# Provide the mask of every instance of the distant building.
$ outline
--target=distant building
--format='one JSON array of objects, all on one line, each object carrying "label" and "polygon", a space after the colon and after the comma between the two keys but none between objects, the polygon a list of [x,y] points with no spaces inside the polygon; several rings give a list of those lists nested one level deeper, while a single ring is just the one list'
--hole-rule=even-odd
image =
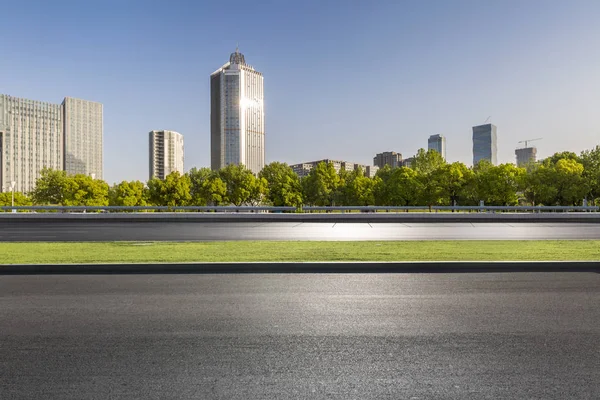
[{"label": "distant building", "polygon": [[366,166],[365,172],[365,176],[370,177],[368,178],[373,178],[375,177],[377,172],[379,169],[379,167],[375,166]]},{"label": "distant building", "polygon": [[537,155],[537,148],[533,147],[528,147],[524,148],[516,149],[515,151],[517,166],[523,166],[531,162],[535,162]]},{"label": "distant building", "polygon": [[495,165],[497,164],[497,129],[495,125],[491,124],[486,124],[484,125],[476,126],[472,128],[473,132],[473,165],[475,165],[481,160],[486,160]]},{"label": "distant building", "polygon": [[100,103],[66,97],[61,105],[64,112],[64,169],[69,175],[80,174],[91,175],[97,179],[103,179],[103,105]]},{"label": "distant building", "polygon": [[14,191],[27,193],[33,190],[43,168],[65,171],[69,174],[86,174],[98,179],[103,179],[103,145],[102,104],[68,97],[60,105],[56,104],[14,97],[0,94],[0,191],[9,192],[14,181]]},{"label": "distant building", "polygon": [[428,140],[428,150],[434,150],[438,152],[442,157],[445,161],[446,157],[446,138],[441,135],[437,134],[435,135],[431,135]]},{"label": "distant building", "polygon": [[404,159],[401,164],[402,167],[405,167],[410,168],[415,159],[415,157],[409,157],[411,158]]},{"label": "distant building", "polygon": [[308,162],[296,164],[290,166],[295,173],[301,178],[309,175],[310,171],[322,162],[332,164],[337,174],[342,170],[349,172],[351,172],[361,167],[366,176],[368,167],[362,164],[354,163],[345,161],[326,159],[321,160]]},{"label": "distant building", "polygon": [[373,161],[373,165],[382,168],[386,165],[388,165],[392,168],[398,167],[402,165],[402,154],[394,152],[382,152],[384,153],[379,153],[374,157]]},{"label": "distant building", "polygon": [[163,179],[172,172],[177,171],[184,174],[184,148],[183,137],[179,132],[165,130],[157,131],[149,131],[149,175],[150,179],[154,178]]},{"label": "distant building", "polygon": [[265,124],[263,75],[245,62],[245,57],[236,49],[235,53],[231,53],[229,62],[211,74],[210,80],[211,92],[211,170],[218,170],[230,164],[242,164],[256,174],[262,170],[265,164]]}]

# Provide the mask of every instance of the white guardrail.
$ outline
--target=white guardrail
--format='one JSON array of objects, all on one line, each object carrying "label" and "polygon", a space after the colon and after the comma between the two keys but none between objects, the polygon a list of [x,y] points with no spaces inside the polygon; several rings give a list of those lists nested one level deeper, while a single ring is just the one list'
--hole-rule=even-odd
[{"label": "white guardrail", "polygon": [[291,207],[256,206],[187,206],[175,207],[163,206],[0,206],[0,212],[14,213],[18,212],[41,213],[49,212],[68,213],[113,213],[136,212],[183,212],[206,213],[325,213],[331,212],[342,213],[362,212],[367,213],[389,213],[426,212],[451,212],[524,213],[595,212],[600,212],[600,207],[596,206],[487,206],[482,206],[356,206],[305,206],[301,208]]}]

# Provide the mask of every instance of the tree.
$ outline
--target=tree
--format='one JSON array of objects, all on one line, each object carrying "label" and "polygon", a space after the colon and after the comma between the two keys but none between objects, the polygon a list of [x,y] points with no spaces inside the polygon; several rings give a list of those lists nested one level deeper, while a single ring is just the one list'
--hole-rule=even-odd
[{"label": "tree", "polygon": [[373,190],[375,205],[382,206],[390,206],[392,203],[391,196],[391,192],[390,181],[392,176],[393,170],[390,166],[386,164],[376,172],[375,178],[373,180]]},{"label": "tree", "polygon": [[392,174],[388,182],[389,188],[390,202],[389,204],[393,206],[414,206],[419,205],[419,201],[421,197],[422,185],[417,173],[414,169],[406,167],[392,169]]},{"label": "tree", "polygon": [[522,179],[525,174],[525,170],[512,164],[502,164],[495,166],[486,161],[482,161],[475,167],[475,180],[479,199],[484,201],[486,205],[511,206],[518,204],[518,192],[522,186]]},{"label": "tree", "polygon": [[246,204],[255,205],[260,204],[263,200],[267,191],[267,181],[263,178],[258,178],[248,169],[243,165],[230,164],[219,171],[219,176],[226,185],[226,200],[234,205],[239,206]]},{"label": "tree", "polygon": [[181,175],[178,171],[174,171],[161,180],[155,178],[148,180],[148,188],[149,200],[153,205],[174,207],[187,205],[191,199],[190,190],[190,178],[186,175]]},{"label": "tree", "polygon": [[218,175],[218,173],[207,168],[192,168],[188,173],[190,184],[191,204],[198,206],[214,205],[218,206],[224,203],[227,192],[227,188],[226,185]]},{"label": "tree", "polygon": [[54,170],[45,168],[40,173],[40,177],[36,181],[35,189],[31,192],[31,196],[34,203],[40,205],[64,205],[64,197],[68,178],[65,171]]},{"label": "tree", "polygon": [[581,203],[586,193],[588,192],[583,175],[584,169],[582,164],[572,159],[560,159],[554,167],[553,181],[556,191],[555,204],[566,206],[569,205],[577,205]]},{"label": "tree", "polygon": [[330,206],[334,205],[334,200],[340,181],[340,177],[336,172],[333,164],[322,162],[310,171],[309,175],[302,180],[302,188],[305,201],[310,205],[323,206]]},{"label": "tree", "polygon": [[411,163],[411,168],[415,170],[420,176],[427,175],[439,169],[446,164],[444,159],[439,152],[431,149],[427,151],[423,149],[419,149],[417,153],[414,157],[414,159]]},{"label": "tree", "polygon": [[339,190],[341,200],[340,205],[355,206],[367,206],[375,204],[374,193],[374,181],[368,177],[365,176],[361,168],[344,175],[346,176],[340,185]]},{"label": "tree", "polygon": [[[14,192],[14,206],[32,206],[32,200],[24,194],[20,192]],[[12,206],[13,194],[12,192],[4,192],[0,194],[0,206]]]},{"label": "tree", "polygon": [[267,200],[274,206],[300,206],[302,203],[302,190],[299,178],[297,174],[287,164],[278,162],[272,162],[264,167],[259,174],[259,178],[265,179],[267,183]]},{"label": "tree", "polygon": [[65,182],[64,187],[63,204],[66,206],[107,206],[109,202],[108,199],[109,187],[107,183],[102,180],[96,179],[84,174],[79,174],[72,176],[68,176]]},{"label": "tree", "polygon": [[594,149],[585,151],[581,153],[581,162],[584,168],[583,176],[587,189],[586,197],[591,200],[591,204],[596,205],[599,200],[600,202],[600,146],[596,146]]},{"label": "tree", "polygon": [[554,204],[554,200],[556,197],[557,191],[553,184],[554,175],[553,166],[547,166],[537,163],[527,166],[527,171],[523,180],[523,193],[527,202],[534,206],[542,204]]},{"label": "tree", "polygon": [[469,202],[468,186],[471,183],[474,176],[473,170],[468,168],[466,165],[460,162],[453,162],[455,163],[443,165],[440,169],[440,179],[439,183],[441,190],[441,197],[446,205],[464,205]]},{"label": "tree", "polygon": [[109,204],[112,206],[146,206],[148,197],[147,189],[142,181],[123,181],[120,183],[112,186],[109,191]]}]

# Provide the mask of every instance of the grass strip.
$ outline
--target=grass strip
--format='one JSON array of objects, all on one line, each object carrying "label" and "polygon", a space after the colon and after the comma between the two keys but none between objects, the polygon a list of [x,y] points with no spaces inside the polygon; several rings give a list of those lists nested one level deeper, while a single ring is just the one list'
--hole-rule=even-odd
[{"label": "grass strip", "polygon": [[78,242],[72,243],[40,242],[0,243],[0,264],[102,263],[173,262],[214,262],[303,261],[503,261],[507,260],[526,261],[600,260],[600,240],[558,241],[366,241],[354,242],[310,241],[302,242],[280,241],[174,242]]}]

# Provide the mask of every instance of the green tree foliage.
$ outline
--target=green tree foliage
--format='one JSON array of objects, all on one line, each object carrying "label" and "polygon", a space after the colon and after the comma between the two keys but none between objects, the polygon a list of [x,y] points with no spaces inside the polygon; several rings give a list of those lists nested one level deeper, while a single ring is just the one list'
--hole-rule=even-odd
[{"label": "green tree foliage", "polygon": [[475,181],[477,189],[478,198],[484,201],[486,205],[511,206],[518,204],[518,193],[522,186],[522,182],[525,170],[512,164],[502,164],[495,166],[486,161],[480,161],[475,169]]},{"label": "green tree foliage", "polygon": [[374,201],[375,205],[380,206],[388,206],[392,204],[391,186],[390,186],[393,169],[388,165],[383,166],[385,167],[380,168],[377,172],[375,176],[373,186]]},{"label": "green tree foliage", "polygon": [[76,175],[67,177],[64,190],[63,203],[66,206],[107,206],[109,202],[108,200],[109,188],[108,184],[102,180],[94,179],[88,175],[78,174]]},{"label": "green tree foliage", "polygon": [[[14,192],[14,206],[32,206],[32,199],[20,192]],[[11,206],[13,205],[12,201],[13,197],[12,198],[13,193],[9,192],[0,193],[0,206]]]},{"label": "green tree foliage", "polygon": [[566,206],[569,205],[580,205],[583,199],[588,191],[586,187],[583,175],[584,169],[582,164],[572,159],[561,159],[554,165],[553,185],[556,189],[555,204]]},{"label": "green tree foliage", "polygon": [[584,168],[583,176],[587,190],[587,198],[594,204],[598,204],[600,201],[600,146],[596,146],[594,149],[585,151],[581,153],[581,162]]},{"label": "green tree foliage", "polygon": [[258,178],[248,169],[243,165],[236,165],[232,164],[227,166],[219,171],[219,176],[226,186],[226,201],[236,206],[247,205],[258,205],[263,201],[267,193],[267,181],[263,178]]},{"label": "green tree foliage", "polygon": [[287,164],[278,162],[272,162],[264,167],[259,174],[259,178],[264,179],[267,183],[267,201],[274,206],[300,206],[302,203],[302,188],[297,174]]},{"label": "green tree foliage", "polygon": [[36,181],[36,186],[31,195],[34,203],[38,205],[65,205],[65,194],[68,177],[65,171],[54,170],[45,168],[41,172],[40,177]]},{"label": "green tree foliage", "polygon": [[411,164],[411,168],[415,170],[417,174],[421,176],[430,174],[442,168],[446,163],[441,154],[434,150],[430,150],[426,151],[423,149],[419,149],[413,160]]},{"label": "green tree foliage", "polygon": [[419,202],[423,195],[423,184],[419,177],[417,172],[415,169],[406,167],[394,168],[389,182],[390,188],[390,201],[389,205],[394,206],[412,206],[419,205]]},{"label": "green tree foliage", "polygon": [[198,206],[204,206],[208,205],[217,206],[224,204],[226,199],[227,189],[225,182],[220,178],[218,173],[206,168],[196,169],[198,168],[192,168],[187,175],[189,176],[191,187],[191,204]]},{"label": "green tree foliage", "polygon": [[374,205],[374,188],[375,180],[365,176],[363,170],[360,168],[349,173],[340,174],[340,186],[338,187],[338,191],[340,199],[338,205],[355,206],[365,206]]},{"label": "green tree foliage", "polygon": [[179,172],[175,171],[166,176],[164,180],[160,180],[155,178],[148,181],[148,196],[151,204],[159,206],[183,206],[188,205],[191,199],[190,188],[190,178],[186,175],[181,175]]},{"label": "green tree foliage", "polygon": [[334,166],[330,163],[321,162],[314,168],[310,171],[309,175],[302,180],[303,197],[308,205],[323,206],[331,206],[335,204],[334,202],[340,182],[340,175],[336,173]]},{"label": "green tree foliage", "polygon": [[144,183],[140,181],[122,181],[121,183],[113,185],[109,190],[109,205],[114,206],[147,206],[148,193]]},{"label": "green tree foliage", "polygon": [[440,197],[442,205],[472,205],[468,203],[473,203],[472,198],[468,191],[470,186],[472,187],[474,179],[474,171],[461,162],[455,162],[455,163],[443,165],[438,171],[438,183],[441,189]]}]

